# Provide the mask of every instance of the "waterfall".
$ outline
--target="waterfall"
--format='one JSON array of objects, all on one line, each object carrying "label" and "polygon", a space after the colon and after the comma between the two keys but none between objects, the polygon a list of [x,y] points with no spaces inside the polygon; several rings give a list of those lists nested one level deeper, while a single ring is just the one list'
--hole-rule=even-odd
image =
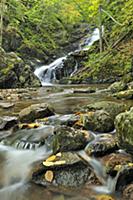
[{"label": "waterfall", "polygon": [[51,85],[52,83],[52,82],[56,81],[56,77],[55,70],[58,66],[60,69],[63,65],[63,61],[67,58],[66,57],[63,57],[59,58],[53,62],[49,65],[45,65],[41,67],[36,69],[34,73],[40,80],[42,85],[43,86],[47,85]]},{"label": "waterfall", "polygon": [[[71,71],[68,73],[65,72],[65,69],[63,73],[62,70],[64,66],[65,68],[64,62],[68,57],[69,56],[70,56],[72,52],[69,52],[67,56],[56,59],[55,61],[48,65],[45,65],[41,67],[37,68],[36,69],[34,73],[39,79],[41,82],[42,86],[52,85],[53,83],[57,83],[59,79],[57,77],[58,72],[61,75],[61,78],[67,76],[71,76],[76,72],[78,68],[78,64],[76,60],[76,62],[73,71],[69,70]],[[85,39],[84,39],[83,43],[79,45],[79,49],[75,50],[75,52],[77,51],[81,51],[81,50],[85,51],[89,49],[92,44],[96,41],[99,40],[99,29],[97,28],[95,28],[91,36],[90,36]],[[56,72],[56,70],[57,71],[57,75]],[[67,68],[66,70],[68,70]],[[58,69],[58,71],[57,70]]]}]

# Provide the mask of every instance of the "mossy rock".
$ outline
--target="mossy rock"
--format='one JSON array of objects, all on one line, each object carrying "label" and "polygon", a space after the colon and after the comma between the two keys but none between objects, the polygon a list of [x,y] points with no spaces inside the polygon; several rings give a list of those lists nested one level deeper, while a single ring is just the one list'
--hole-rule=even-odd
[{"label": "mossy rock", "polygon": [[97,156],[97,157],[106,155],[107,154],[111,153],[118,149],[117,140],[114,136],[115,135],[107,134],[101,134],[97,136],[92,142],[88,143],[88,144],[85,148],[86,153],[90,156]]},{"label": "mossy rock", "polygon": [[93,140],[94,138],[94,137],[90,132],[82,130],[78,130],[70,127],[64,126],[60,126],[56,128],[55,129],[54,133],[55,135],[53,139],[53,150],[54,152],[63,151],[67,151],[72,150],[70,151],[80,150],[84,148],[88,142]]},{"label": "mossy rock", "polygon": [[23,109],[19,114],[19,118],[22,123],[26,123],[24,122],[28,123],[32,122],[36,119],[37,119],[50,116],[53,115],[54,115],[54,111],[53,108],[52,108],[47,104],[44,103],[40,104],[34,104],[28,107]]},{"label": "mossy rock", "polygon": [[127,105],[123,103],[119,103],[110,101],[99,101],[101,102],[96,102],[92,104],[88,104],[88,105],[82,107],[81,110],[81,111],[87,113],[85,112],[90,112],[90,111],[94,112],[98,110],[103,110],[110,114],[110,116],[112,119],[116,119],[115,118],[119,113],[123,112],[127,109]]},{"label": "mossy rock", "polygon": [[99,110],[94,112],[89,112],[85,114],[82,114],[81,117],[81,123],[83,123],[83,128],[84,126],[86,130],[90,130],[104,133],[105,132],[109,132],[113,131],[114,127],[114,123],[112,118],[111,118],[110,114],[103,110]]},{"label": "mossy rock", "polygon": [[125,149],[133,154],[133,106],[130,110],[130,111],[119,114],[116,118],[115,122],[116,132],[118,139],[119,145],[120,147]]},{"label": "mossy rock", "polygon": [[127,89],[127,84],[121,81],[117,82],[116,82],[112,84],[107,88],[113,93],[119,92],[124,90]]},{"label": "mossy rock", "polygon": [[[55,155],[43,162],[43,164],[39,164],[39,168],[38,166],[36,171],[36,168],[33,173],[32,179],[34,183],[40,184],[44,186],[54,185],[55,186],[76,187],[83,186],[87,181],[91,172],[91,171],[87,164],[84,163],[76,154],[77,153],[66,152],[62,152],[64,153],[59,153]],[[52,161],[51,162],[51,166],[46,166],[50,159],[51,161],[52,157],[56,159]],[[60,163],[58,164],[55,163]]]},{"label": "mossy rock", "polygon": [[133,89],[128,90],[122,91],[114,94],[112,95],[118,99],[127,99],[125,100],[133,99]]}]

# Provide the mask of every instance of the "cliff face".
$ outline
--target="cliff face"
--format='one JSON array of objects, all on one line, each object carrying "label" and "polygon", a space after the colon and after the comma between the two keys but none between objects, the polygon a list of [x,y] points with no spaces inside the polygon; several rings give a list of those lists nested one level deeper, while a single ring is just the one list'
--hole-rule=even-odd
[{"label": "cliff face", "polygon": [[29,65],[25,64],[23,60],[14,53],[13,52],[7,53],[1,48],[0,49],[0,61],[1,65],[0,70],[0,88],[8,88],[25,87],[35,87],[40,86],[39,80],[36,78],[33,72],[31,67]]}]

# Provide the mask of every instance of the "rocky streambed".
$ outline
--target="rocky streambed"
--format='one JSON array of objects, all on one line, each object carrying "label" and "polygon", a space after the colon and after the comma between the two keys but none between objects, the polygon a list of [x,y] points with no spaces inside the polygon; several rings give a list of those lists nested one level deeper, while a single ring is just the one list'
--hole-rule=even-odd
[{"label": "rocky streambed", "polygon": [[[6,200],[16,199],[39,200],[43,199],[50,200],[79,200],[108,200],[133,199],[133,107],[132,96],[127,97],[127,91],[132,91],[132,83],[125,85],[119,82],[108,87],[104,85],[99,86],[95,85],[88,86],[84,85],[56,86],[48,87],[37,89],[30,88],[26,89],[16,89],[0,90],[0,99],[0,150],[1,170],[0,175],[1,179],[0,184],[0,197]],[[126,94],[122,99],[118,98],[116,94],[121,93]]]}]

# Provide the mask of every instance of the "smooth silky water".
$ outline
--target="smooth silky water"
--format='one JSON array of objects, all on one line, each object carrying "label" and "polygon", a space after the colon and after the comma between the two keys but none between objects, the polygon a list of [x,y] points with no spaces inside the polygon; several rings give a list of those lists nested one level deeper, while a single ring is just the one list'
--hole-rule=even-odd
[{"label": "smooth silky water", "polygon": [[[56,200],[71,199],[70,196],[68,198],[66,194],[59,194],[50,192],[49,190],[40,186],[35,185],[30,182],[33,163],[39,160],[46,159],[52,152],[44,146],[35,150],[18,150],[10,146],[5,146],[1,144],[0,147],[0,200]],[[42,103],[44,102],[52,104],[55,110],[59,114],[69,114],[73,112],[78,106],[80,107],[89,103],[97,102],[101,100],[110,100],[114,101],[114,99],[108,98],[103,94],[98,93],[96,94],[73,94],[72,88],[82,88],[84,89],[89,87],[89,85],[70,85],[66,86],[61,86],[46,87],[39,88],[35,94],[32,94],[32,99],[22,101],[15,102],[15,107],[10,109],[5,112],[2,110],[0,110],[1,117],[3,115],[13,115],[18,113],[22,109],[32,104],[37,103]],[[108,177],[105,176],[104,169],[98,161],[94,159],[91,159],[84,154],[84,152],[80,152],[80,156],[87,161],[91,165],[95,172],[103,181],[103,187],[96,187],[90,190],[90,194],[95,192],[96,193],[100,192],[101,193],[114,193],[114,187],[116,180],[112,180]],[[74,195],[76,200],[78,199],[82,200],[86,199],[83,193],[80,193],[78,188],[77,193],[79,197],[80,194],[80,198],[76,196],[76,192],[71,194],[71,190],[69,194],[73,196]],[[108,86],[102,85],[100,86],[96,85],[92,85],[100,90]],[[127,101],[128,104],[133,105],[133,101]],[[54,87],[57,88],[55,92]],[[89,200],[89,196],[86,198]]]}]

